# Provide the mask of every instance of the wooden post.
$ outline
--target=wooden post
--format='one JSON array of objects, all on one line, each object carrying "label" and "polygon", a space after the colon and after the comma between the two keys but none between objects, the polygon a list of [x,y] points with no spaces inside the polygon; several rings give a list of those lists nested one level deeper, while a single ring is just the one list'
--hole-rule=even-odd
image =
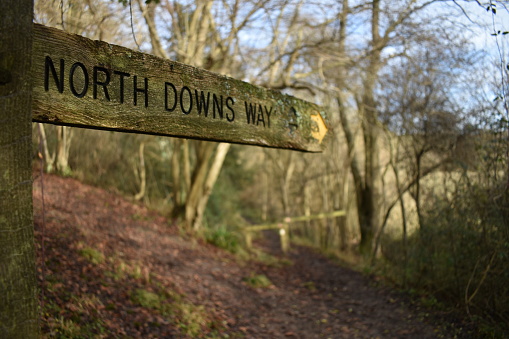
[{"label": "wooden post", "polygon": [[243,231],[246,248],[249,250],[251,250],[252,246],[252,232],[248,230],[245,230]]},{"label": "wooden post", "polygon": [[32,50],[33,0],[1,0],[0,5],[0,125],[0,193],[0,338],[37,338],[39,334],[37,288],[35,261],[32,200],[32,184],[31,161],[32,157],[31,110],[32,105],[30,64]]},{"label": "wooden post", "polygon": [[288,253],[290,245],[289,234],[289,226],[287,223],[283,223],[285,224],[280,225],[279,233],[280,237],[281,248],[283,253],[286,254]]}]

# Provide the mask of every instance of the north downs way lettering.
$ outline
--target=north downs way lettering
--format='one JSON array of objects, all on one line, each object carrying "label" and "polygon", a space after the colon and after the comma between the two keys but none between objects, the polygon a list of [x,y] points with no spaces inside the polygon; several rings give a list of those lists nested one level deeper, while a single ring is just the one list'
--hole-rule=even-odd
[{"label": "north downs way lettering", "polygon": [[100,129],[228,142],[318,152],[323,149],[322,141],[327,131],[323,112],[318,106],[298,99],[204,70],[115,46],[39,25],[34,25],[35,34],[32,65],[32,74],[34,78],[33,103],[33,120],[39,122]]}]

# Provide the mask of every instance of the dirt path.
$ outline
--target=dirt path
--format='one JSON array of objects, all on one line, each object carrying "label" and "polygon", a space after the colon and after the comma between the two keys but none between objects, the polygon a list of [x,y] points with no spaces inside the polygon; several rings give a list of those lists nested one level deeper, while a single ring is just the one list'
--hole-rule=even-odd
[{"label": "dirt path", "polygon": [[[34,206],[40,277],[42,280],[42,238],[44,232],[46,269],[44,285],[46,312],[43,318],[43,330],[52,337],[67,320],[77,326],[76,333],[91,333],[100,337],[166,338],[177,337],[223,337],[226,333],[231,337],[258,338],[433,338],[442,337],[431,324],[424,321],[424,314],[390,289],[373,286],[373,281],[359,273],[339,266],[309,249],[301,247],[293,247],[288,258],[293,264],[272,265],[240,261],[230,254],[202,242],[180,238],[176,228],[170,226],[164,218],[111,193],[84,185],[75,180],[51,176],[44,176],[46,224],[43,231],[40,180],[34,182]],[[141,289],[165,294],[162,302],[154,306],[143,305],[132,296]],[[263,274],[273,283],[268,288],[255,288],[247,283],[245,278]],[[190,318],[198,313],[205,313],[199,333],[190,334]],[[259,245],[278,256],[276,238],[269,236]],[[183,307],[165,312],[177,300],[184,300],[190,308],[186,311]],[[104,255],[103,259],[93,263],[88,252],[91,248]]]}]

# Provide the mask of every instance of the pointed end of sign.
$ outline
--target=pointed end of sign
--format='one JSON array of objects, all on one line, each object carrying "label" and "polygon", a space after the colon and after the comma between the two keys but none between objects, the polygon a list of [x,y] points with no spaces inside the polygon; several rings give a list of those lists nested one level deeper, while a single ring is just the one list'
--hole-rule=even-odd
[{"label": "pointed end of sign", "polygon": [[320,145],[322,142],[328,130],[326,126],[325,122],[323,118],[319,112],[314,113],[316,114],[311,115],[312,126],[311,127],[311,134],[313,138],[317,140]]}]

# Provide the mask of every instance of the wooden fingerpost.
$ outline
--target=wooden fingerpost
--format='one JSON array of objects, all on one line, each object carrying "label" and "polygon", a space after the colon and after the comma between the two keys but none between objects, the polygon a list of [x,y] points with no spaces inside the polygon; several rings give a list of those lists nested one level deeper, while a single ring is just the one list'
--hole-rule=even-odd
[{"label": "wooden fingerpost", "polygon": [[33,15],[33,0],[0,0],[0,125],[2,129],[0,133],[0,338],[19,339],[39,337],[38,307],[32,202],[32,174],[31,170],[32,150],[32,117],[31,66]]},{"label": "wooden fingerpost", "polygon": [[[83,37],[33,23],[33,0],[0,0],[0,121],[2,129],[0,136],[0,338],[37,338],[39,333],[32,200],[32,179],[31,172],[32,146],[31,121],[59,125],[254,145],[311,152],[322,152],[325,146],[324,139],[327,133],[326,113],[319,106],[275,91],[266,89],[201,69]],[[289,249],[288,223],[281,229],[283,252]],[[251,235],[248,231],[245,242],[252,243]]]},{"label": "wooden fingerpost", "polygon": [[324,139],[327,133],[326,112],[319,106],[273,90],[263,88],[205,70],[102,42],[36,24],[34,28],[34,38],[32,59],[33,93],[33,121],[60,125],[216,141],[313,152],[322,152],[325,146]]}]

